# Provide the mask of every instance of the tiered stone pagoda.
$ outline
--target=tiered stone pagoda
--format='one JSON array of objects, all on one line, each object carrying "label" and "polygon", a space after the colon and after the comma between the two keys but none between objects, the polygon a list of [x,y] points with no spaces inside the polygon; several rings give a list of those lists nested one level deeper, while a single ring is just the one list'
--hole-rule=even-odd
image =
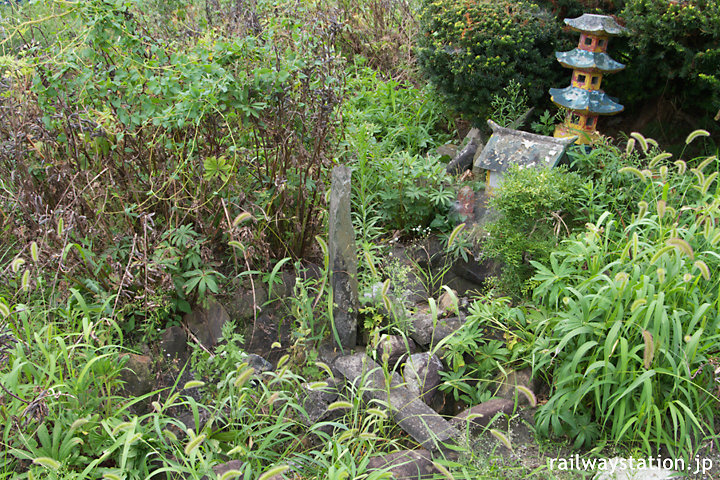
[{"label": "tiered stone pagoda", "polygon": [[624,65],[612,59],[606,52],[609,38],[623,33],[626,29],[617,24],[613,18],[604,15],[584,14],[577,18],[564,20],[570,28],[581,33],[578,47],[569,52],[556,52],[556,58],[564,67],[573,69],[571,85],[562,89],[550,89],[551,100],[557,105],[569,110],[564,122],[556,127],[554,136],[559,138],[578,136],[576,143],[583,144],[592,144],[599,134],[596,130],[598,115],[613,115],[623,111],[624,107],[618,103],[618,99],[608,96],[600,87],[603,75],[607,73],[612,73],[625,69]]}]

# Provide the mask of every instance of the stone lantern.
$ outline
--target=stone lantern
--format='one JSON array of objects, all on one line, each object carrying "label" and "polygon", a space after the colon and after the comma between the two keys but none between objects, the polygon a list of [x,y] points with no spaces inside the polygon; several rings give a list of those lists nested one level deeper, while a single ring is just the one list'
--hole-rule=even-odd
[{"label": "stone lantern", "polygon": [[554,136],[560,138],[578,136],[577,144],[592,144],[599,134],[596,130],[598,115],[613,115],[623,111],[624,107],[613,97],[608,96],[600,87],[603,75],[625,69],[624,65],[612,59],[606,52],[609,38],[623,33],[625,29],[616,23],[614,19],[606,15],[584,14],[575,19],[565,19],[565,23],[572,29],[581,33],[578,47],[569,52],[556,52],[556,57],[560,64],[573,70],[571,85],[562,89],[550,89],[551,100],[558,106],[566,108],[568,112],[564,122],[556,127]]}]

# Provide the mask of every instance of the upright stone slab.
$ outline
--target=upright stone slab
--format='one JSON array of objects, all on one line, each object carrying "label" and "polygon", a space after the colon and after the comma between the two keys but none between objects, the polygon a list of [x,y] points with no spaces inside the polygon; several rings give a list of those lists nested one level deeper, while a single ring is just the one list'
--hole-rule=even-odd
[{"label": "upright stone slab", "polygon": [[329,241],[330,271],[334,305],[333,310],[334,324],[342,349],[353,348],[357,343],[357,321],[358,301],[357,258],[355,238],[351,217],[351,172],[348,166],[335,166],[332,172],[332,176],[329,215]]}]

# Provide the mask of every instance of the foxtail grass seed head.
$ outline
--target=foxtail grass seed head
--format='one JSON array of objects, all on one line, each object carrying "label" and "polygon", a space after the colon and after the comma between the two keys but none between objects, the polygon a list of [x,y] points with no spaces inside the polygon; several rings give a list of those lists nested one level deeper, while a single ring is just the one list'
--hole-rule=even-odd
[{"label": "foxtail grass seed head", "polygon": [[716,233],[710,241],[711,245],[716,246],[719,242],[720,244],[720,232]]},{"label": "foxtail grass seed head", "polygon": [[164,429],[163,432],[164,436],[169,440],[173,442],[177,442],[178,440],[177,436],[171,431],[167,429]]},{"label": "foxtail grass seed head", "polygon": [[280,476],[289,469],[289,465],[279,465],[272,468],[266,472],[261,475],[258,480],[269,480],[276,476]]},{"label": "foxtail grass seed head", "polygon": [[657,164],[664,160],[672,157],[672,154],[665,152],[664,152],[655,156],[648,164],[649,168],[654,168]]},{"label": "foxtail grass seed head", "polygon": [[508,437],[502,432],[496,429],[490,429],[490,433],[502,443],[508,450],[513,451],[512,445]]},{"label": "foxtail grass seed head", "polygon": [[247,454],[247,449],[245,446],[241,445],[237,445],[237,446],[230,450],[228,453],[229,456],[235,455],[240,454],[238,455],[243,455]]},{"label": "foxtail grass seed head", "polygon": [[688,242],[678,237],[667,239],[666,243],[668,246],[672,246],[679,251],[694,260],[694,252]]},{"label": "foxtail grass seed head", "polygon": [[630,309],[631,313],[647,303],[647,301],[645,298],[641,298],[634,301]]},{"label": "foxtail grass seed head", "polygon": [[708,192],[713,183],[718,176],[719,172],[716,171],[707,177],[702,184],[700,188],[700,191],[702,195],[706,195]]},{"label": "foxtail grass seed head", "polygon": [[118,432],[127,430],[129,428],[135,424],[132,422],[123,422],[119,424],[112,430],[112,435],[116,435]]},{"label": "foxtail grass seed head", "polygon": [[717,157],[713,155],[708,157],[699,164],[698,163],[697,169],[702,172],[709,164],[717,160]]},{"label": "foxtail grass seed head", "polygon": [[709,268],[705,262],[701,260],[697,260],[696,262],[695,260],[694,266],[699,269],[703,277],[708,282],[711,278],[711,276]]},{"label": "foxtail grass seed head", "polygon": [[537,407],[537,400],[535,395],[530,389],[525,386],[521,385],[517,385],[516,390],[525,396],[531,408]]},{"label": "foxtail grass seed head", "polygon": [[642,334],[644,342],[644,347],[643,364],[645,369],[649,369],[652,363],[654,356],[654,343],[652,334],[647,330],[643,330]]},{"label": "foxtail grass seed head", "polygon": [[254,368],[250,367],[245,367],[239,374],[234,382],[234,386],[239,389],[242,388],[249,379],[254,373]]},{"label": "foxtail grass seed head", "polygon": [[433,461],[432,463],[435,468],[440,472],[442,473],[446,480],[455,480],[455,477],[448,471],[446,467],[437,462]]},{"label": "foxtail grass seed head", "polygon": [[656,276],[657,274],[658,279],[661,284],[665,282],[666,274],[666,270],[663,268],[658,268],[656,271]]},{"label": "foxtail grass seed head", "polygon": [[59,217],[57,221],[57,233],[58,237],[62,237],[64,230],[64,221],[63,217]]},{"label": "foxtail grass seed head", "polygon": [[661,166],[659,170],[661,178],[663,182],[667,180],[668,171],[668,167],[664,165],[662,166]]},{"label": "foxtail grass seed head", "polygon": [[648,144],[644,136],[641,134],[637,132],[632,132],[631,135],[638,143],[641,147],[643,151],[643,153],[647,154],[648,148]]},{"label": "foxtail grass seed head", "polygon": [[693,279],[693,275],[689,273],[687,273],[683,275],[683,279],[685,283],[690,283]]},{"label": "foxtail grass seed head", "polygon": [[11,269],[13,273],[17,273],[20,269],[26,262],[25,261],[22,257],[16,257],[11,263]]},{"label": "foxtail grass seed head", "polygon": [[687,137],[685,142],[687,146],[688,145],[697,138],[710,136],[710,133],[706,130],[702,129],[698,129],[690,133]]},{"label": "foxtail grass seed head", "polygon": [[222,474],[224,475],[219,477],[219,480],[229,480],[235,478],[239,478],[242,474],[243,476],[243,472],[239,470],[229,470]]},{"label": "foxtail grass seed head", "polygon": [[104,473],[102,478],[105,480],[123,480],[124,477],[121,477],[115,474],[110,472],[105,472],[107,473]]},{"label": "foxtail grass seed head", "polygon": [[307,385],[308,390],[321,390],[327,387],[328,387],[328,383],[324,381],[317,381],[319,382],[314,382]]},{"label": "foxtail grass seed head", "polygon": [[681,159],[674,162],[678,169],[678,175],[682,175],[686,172],[687,168],[687,164],[683,159],[682,161]]},{"label": "foxtail grass seed head", "polygon": [[625,152],[628,156],[634,150],[635,146],[635,140],[634,138],[630,138],[627,143],[625,151]]},{"label": "foxtail grass seed head", "polygon": [[29,269],[26,269],[23,274],[21,281],[21,287],[23,291],[28,291],[30,287],[30,273]]},{"label": "foxtail grass seed head", "polygon": [[10,314],[10,310],[8,306],[2,301],[0,301],[0,315],[4,318],[8,317]]},{"label": "foxtail grass seed head", "polygon": [[30,246],[31,257],[34,262],[37,263],[39,259],[39,250],[37,242],[33,241]]},{"label": "foxtail grass seed head", "polygon": [[353,408],[353,404],[347,401],[335,401],[337,402],[332,402],[327,408],[328,412],[329,411],[344,409],[351,409]]},{"label": "foxtail grass seed head", "polygon": [[638,209],[639,207],[638,214],[638,218],[643,218],[645,215],[647,211],[648,207],[648,203],[645,201],[642,201],[638,202]]},{"label": "foxtail grass seed head", "polygon": [[657,204],[656,205],[656,210],[659,218],[661,219],[664,217],[666,210],[666,202],[663,200],[658,200]]},{"label": "foxtail grass seed head", "polygon": [[205,382],[197,380],[193,380],[186,382],[184,386],[183,385],[183,390],[187,390],[201,387],[205,385]]},{"label": "foxtail grass seed head", "polygon": [[385,419],[388,417],[386,412],[380,409],[376,408],[370,408],[366,410],[366,414],[376,416]]},{"label": "foxtail grass seed head", "polygon": [[187,444],[184,449],[185,454],[189,456],[202,444],[207,437],[207,435],[203,433],[194,438],[189,442]]},{"label": "foxtail grass seed head", "polygon": [[59,470],[61,466],[61,463],[52,458],[46,457],[37,457],[33,459],[33,463],[55,471]]},{"label": "foxtail grass seed head", "polygon": [[252,219],[252,215],[247,212],[243,212],[238,215],[235,218],[232,223],[233,227],[237,227],[240,224],[248,220]]},{"label": "foxtail grass seed head", "polygon": [[454,228],[450,235],[448,239],[447,246],[449,248],[453,245],[457,237],[462,231],[465,227],[466,225],[465,223],[461,223]]},{"label": "foxtail grass seed head", "polygon": [[627,166],[620,169],[618,173],[630,173],[634,175],[639,179],[645,183],[648,177],[644,174],[644,172],[634,167]]}]

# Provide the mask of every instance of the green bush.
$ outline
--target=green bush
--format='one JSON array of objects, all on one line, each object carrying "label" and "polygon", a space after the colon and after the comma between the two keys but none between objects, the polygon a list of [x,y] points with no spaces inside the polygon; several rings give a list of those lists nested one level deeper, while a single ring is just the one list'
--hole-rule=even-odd
[{"label": "green bush", "polygon": [[546,309],[543,319],[532,324],[537,336],[533,355],[535,372],[545,372],[552,381],[551,399],[537,411],[537,431],[546,435],[569,435],[577,446],[594,444],[603,428],[614,443],[637,442],[648,452],[663,446],[674,455],[691,454],[708,435],[713,435],[718,396],[714,367],[720,355],[720,303],[717,294],[720,283],[720,268],[718,215],[717,158],[698,159],[692,169],[682,160],[670,164],[664,155],[647,158],[648,170],[626,167],[619,171],[643,185],[628,225],[619,224],[614,213],[607,211],[584,231],[568,241],[543,264],[532,262],[536,268],[534,300]]},{"label": "green bush", "polygon": [[534,270],[529,260],[544,261],[555,247],[561,238],[568,234],[572,225],[572,215],[579,208],[580,194],[580,177],[561,168],[549,169],[522,169],[513,166],[505,175],[503,182],[496,195],[491,200],[491,205],[499,214],[498,218],[486,225],[488,236],[484,243],[484,255],[501,260],[504,266],[501,280],[501,288],[507,293],[516,295],[520,293],[526,281],[533,275]]},{"label": "green bush", "polygon": [[720,106],[720,87],[718,83],[720,64],[720,4],[712,0],[692,0],[674,3],[663,0],[628,0],[621,15],[628,29],[628,49],[621,53],[623,62],[628,64],[627,69],[617,80],[618,86],[609,88],[617,91],[619,87],[625,87],[624,99],[631,103],[644,99],[663,96],[679,98],[679,108],[688,109],[692,108],[715,114]]},{"label": "green bush", "polygon": [[421,30],[418,40],[418,61],[422,70],[457,110],[484,121],[494,94],[502,94],[502,90],[513,80],[528,92],[532,104],[546,98],[548,88],[562,83],[562,78],[568,76],[557,65],[553,52],[557,49],[561,31],[554,17],[548,12],[529,2],[505,0],[458,2],[454,0],[425,0],[421,18]]}]

